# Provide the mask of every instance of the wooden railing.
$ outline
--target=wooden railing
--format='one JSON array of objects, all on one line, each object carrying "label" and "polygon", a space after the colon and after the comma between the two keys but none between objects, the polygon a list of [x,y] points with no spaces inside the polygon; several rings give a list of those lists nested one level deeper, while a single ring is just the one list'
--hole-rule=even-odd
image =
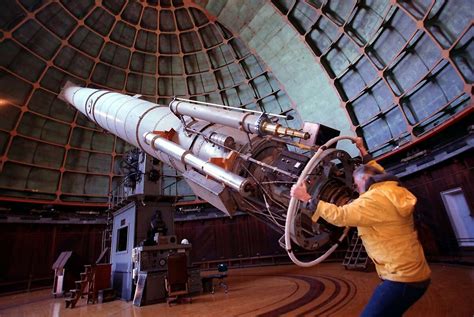
[{"label": "wooden railing", "polygon": [[[270,265],[274,265],[293,264],[287,254],[275,254],[273,255],[259,255],[248,257],[243,257],[220,259],[204,260],[193,262],[193,264],[199,266],[201,270],[212,270],[216,269],[219,264],[226,264],[230,268],[239,268]],[[329,262],[333,261],[342,263],[346,250],[336,250],[332,255],[327,261]],[[303,252],[297,255],[303,258],[315,258],[319,256],[321,252]]]}]

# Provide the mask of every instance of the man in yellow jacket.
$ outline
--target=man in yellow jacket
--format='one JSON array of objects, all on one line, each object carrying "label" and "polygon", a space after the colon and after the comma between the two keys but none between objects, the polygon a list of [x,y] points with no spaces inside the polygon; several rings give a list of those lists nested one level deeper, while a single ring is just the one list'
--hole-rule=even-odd
[{"label": "man in yellow jacket", "polygon": [[293,186],[291,192],[292,196],[312,206],[314,211],[312,219],[315,223],[320,217],[337,226],[356,226],[368,254],[375,264],[377,272],[382,281],[375,290],[369,302],[360,316],[400,316],[424,294],[430,282],[430,271],[415,229],[412,215],[417,198],[405,188],[401,187],[396,177],[386,173],[382,167],[373,160],[364,147],[362,139],[358,138],[356,143],[366,164],[359,167],[353,173],[354,181],[360,194],[359,198],[346,205],[339,207],[333,204],[318,200],[307,193],[306,185],[304,183]]}]

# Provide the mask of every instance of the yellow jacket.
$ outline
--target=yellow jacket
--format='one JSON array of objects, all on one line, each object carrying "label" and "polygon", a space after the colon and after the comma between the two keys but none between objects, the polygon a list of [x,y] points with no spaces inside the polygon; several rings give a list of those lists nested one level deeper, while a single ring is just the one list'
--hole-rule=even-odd
[{"label": "yellow jacket", "polygon": [[[426,261],[422,247],[418,240],[417,233],[415,229],[412,215],[416,201],[416,197],[404,187],[399,186],[397,181],[384,181],[371,185],[368,190],[351,203],[339,207],[333,204],[322,201],[318,203],[317,208],[311,219],[316,222],[319,216],[331,223],[338,226],[357,226],[358,233],[362,240],[368,255],[375,264],[380,279],[403,282],[420,282],[428,279],[431,272]],[[372,160],[369,164],[383,171],[382,167]]]}]

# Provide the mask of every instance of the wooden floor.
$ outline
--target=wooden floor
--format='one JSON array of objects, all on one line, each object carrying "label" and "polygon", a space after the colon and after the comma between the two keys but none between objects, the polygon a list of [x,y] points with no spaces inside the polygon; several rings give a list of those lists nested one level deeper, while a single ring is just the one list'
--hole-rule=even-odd
[{"label": "wooden floor", "polygon": [[[292,316],[358,316],[379,281],[374,271],[370,273],[347,271],[339,264],[327,263],[311,268],[300,268],[293,265],[229,270],[228,280],[229,291],[226,295],[222,289],[216,289],[216,294],[206,294],[193,297],[193,304],[182,304],[169,307],[164,303],[141,307],[134,307],[132,303],[119,300],[103,304],[88,305],[82,299],[74,309],[65,309],[64,298],[53,298],[50,291],[46,290],[17,295],[0,297],[0,316],[21,316],[26,317],[61,316],[132,316],[136,317],[159,316],[171,317],[176,316]],[[424,297],[409,310],[406,316],[474,316],[474,267],[432,264],[432,283]]]}]

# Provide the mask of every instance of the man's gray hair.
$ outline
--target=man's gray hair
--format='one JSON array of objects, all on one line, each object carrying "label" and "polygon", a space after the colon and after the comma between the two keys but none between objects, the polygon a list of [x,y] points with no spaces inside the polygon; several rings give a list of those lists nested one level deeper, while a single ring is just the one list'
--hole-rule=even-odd
[{"label": "man's gray hair", "polygon": [[371,175],[380,175],[385,173],[376,168],[375,167],[363,164],[363,165],[358,166],[354,171],[353,174],[354,177],[359,177],[366,174]]}]

